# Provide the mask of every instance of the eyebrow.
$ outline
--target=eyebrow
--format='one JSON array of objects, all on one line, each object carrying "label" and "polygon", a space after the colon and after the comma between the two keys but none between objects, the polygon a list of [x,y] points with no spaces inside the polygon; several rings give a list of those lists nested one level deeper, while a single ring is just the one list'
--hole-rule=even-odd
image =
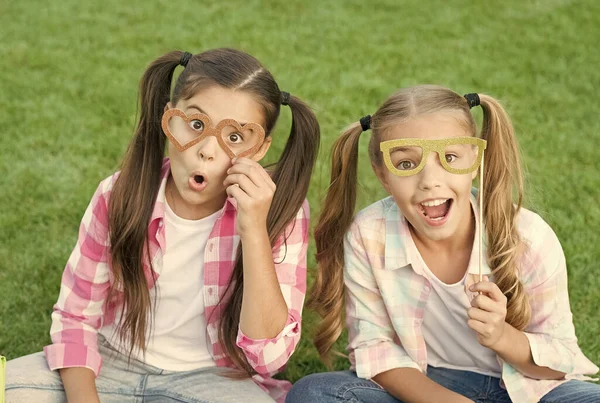
[{"label": "eyebrow", "polygon": [[191,109],[192,108],[197,110],[201,113],[206,114],[206,112],[204,112],[199,106],[192,104],[187,106],[187,109]]},{"label": "eyebrow", "polygon": [[[209,115],[198,106],[194,104],[192,104],[187,106],[187,109],[193,109],[191,108],[198,110],[199,112],[204,114],[208,116]],[[238,122],[239,123],[241,127],[242,126],[246,125],[247,122]],[[238,121],[236,119],[232,119],[234,120]],[[218,125],[218,122],[217,123]]]}]

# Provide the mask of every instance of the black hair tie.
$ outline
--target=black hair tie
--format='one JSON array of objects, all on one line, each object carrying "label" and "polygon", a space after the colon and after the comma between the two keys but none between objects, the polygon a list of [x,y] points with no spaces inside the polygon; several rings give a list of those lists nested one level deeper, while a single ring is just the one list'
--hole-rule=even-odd
[{"label": "black hair tie", "polygon": [[286,106],[289,105],[291,97],[290,93],[285,91],[281,91],[281,104]]},{"label": "black hair tie", "polygon": [[476,93],[468,93],[470,94],[465,94],[464,97],[466,99],[470,109],[471,108],[481,105],[480,104],[480,99],[478,94]]},{"label": "black hair tie", "polygon": [[371,115],[366,115],[359,120],[362,130],[365,131],[369,130],[371,127]]},{"label": "black hair tie", "polygon": [[184,52],[182,56],[181,57],[179,64],[183,66],[185,68],[193,55],[192,54],[188,52]]}]

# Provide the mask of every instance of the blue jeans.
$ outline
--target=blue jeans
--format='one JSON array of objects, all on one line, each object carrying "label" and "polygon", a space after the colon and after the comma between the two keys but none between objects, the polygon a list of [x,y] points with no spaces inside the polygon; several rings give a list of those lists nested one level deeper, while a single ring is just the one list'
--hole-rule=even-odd
[{"label": "blue jeans", "polygon": [[[341,371],[343,372],[317,373],[303,378],[296,382],[286,398],[286,403],[339,403],[343,402],[360,403],[402,403],[374,382],[359,378],[351,371]],[[500,379],[467,371],[463,371],[441,368],[436,368],[429,366],[427,372],[427,376],[437,383],[478,403],[488,402],[507,403],[511,402],[507,392],[500,385]],[[595,384],[572,380],[561,385],[550,392],[541,399],[540,403],[553,403],[557,402],[566,403],[585,403],[600,402],[600,386]]]},{"label": "blue jeans", "polygon": [[[128,365],[127,358],[112,348],[103,337],[99,336],[99,351],[103,359],[103,365],[99,376],[96,380],[96,386],[101,403],[148,403],[152,402],[191,403],[226,403],[247,402],[274,403],[273,399],[251,379],[240,380],[227,378],[220,375],[221,368],[214,367],[182,372],[163,370],[134,359]],[[6,403],[67,403],[66,397],[59,372],[49,370],[43,353],[36,353],[7,362],[6,385]]]}]

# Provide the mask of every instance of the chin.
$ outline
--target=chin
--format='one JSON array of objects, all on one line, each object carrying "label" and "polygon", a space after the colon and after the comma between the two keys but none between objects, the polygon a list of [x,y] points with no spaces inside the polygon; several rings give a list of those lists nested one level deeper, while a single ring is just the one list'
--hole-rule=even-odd
[{"label": "chin", "polygon": [[[444,225],[440,227],[435,228],[431,227],[425,223],[420,222],[418,227],[411,224],[416,231],[422,236],[433,241],[442,241],[447,239],[453,236],[456,231],[456,226],[449,222]],[[421,219],[417,216],[417,220]]]}]

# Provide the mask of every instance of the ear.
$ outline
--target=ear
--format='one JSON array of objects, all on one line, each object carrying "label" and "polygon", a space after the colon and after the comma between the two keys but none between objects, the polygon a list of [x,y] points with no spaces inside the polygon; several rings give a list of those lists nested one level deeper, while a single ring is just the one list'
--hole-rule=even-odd
[{"label": "ear", "polygon": [[378,179],[386,191],[387,193],[391,195],[390,187],[384,167],[380,167],[371,162],[371,164],[372,168]]},{"label": "ear", "polygon": [[258,151],[251,157],[249,157],[253,160],[257,162],[261,160],[266,154],[270,147],[272,143],[272,138],[273,137],[269,136],[264,139],[264,140]]}]

